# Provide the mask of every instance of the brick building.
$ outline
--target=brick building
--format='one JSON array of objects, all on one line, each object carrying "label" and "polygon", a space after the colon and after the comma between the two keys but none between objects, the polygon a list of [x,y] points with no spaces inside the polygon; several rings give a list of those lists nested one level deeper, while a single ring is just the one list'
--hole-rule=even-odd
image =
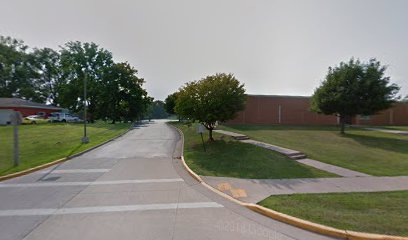
[{"label": "brick building", "polygon": [[[296,96],[259,95],[248,95],[245,110],[239,113],[236,118],[228,122],[228,124],[271,124],[294,125],[335,125],[339,123],[337,116],[318,114],[310,111],[310,97]],[[360,125],[408,125],[408,104],[398,102],[391,108],[371,116],[357,116],[349,120],[349,123]]]},{"label": "brick building", "polygon": [[0,109],[12,110],[17,111],[21,113],[23,117],[25,117],[29,115],[36,115],[40,113],[44,115],[45,115],[49,114],[53,112],[57,112],[62,110],[62,108],[57,107],[40,103],[32,102],[30,101],[17,98],[0,98]]}]

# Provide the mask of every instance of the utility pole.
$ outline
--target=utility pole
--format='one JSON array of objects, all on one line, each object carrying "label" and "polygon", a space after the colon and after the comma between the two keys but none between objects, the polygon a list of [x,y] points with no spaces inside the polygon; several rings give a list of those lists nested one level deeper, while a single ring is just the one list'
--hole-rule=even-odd
[{"label": "utility pole", "polygon": [[89,138],[87,136],[87,74],[85,70],[84,72],[84,106],[84,134],[82,139],[82,143],[89,143]]}]

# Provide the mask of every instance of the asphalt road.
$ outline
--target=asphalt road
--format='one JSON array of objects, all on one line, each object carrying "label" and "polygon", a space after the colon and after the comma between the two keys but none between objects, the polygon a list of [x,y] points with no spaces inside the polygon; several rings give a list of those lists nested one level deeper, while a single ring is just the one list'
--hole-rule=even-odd
[{"label": "asphalt road", "polygon": [[180,161],[173,157],[180,149],[180,139],[176,131],[161,121],[157,121],[136,127],[121,138],[74,159],[41,171],[0,183],[0,239],[36,239],[40,240],[77,239],[113,239],[118,240],[133,239],[217,239],[311,239],[315,240],[328,238],[275,221],[230,202],[205,188],[192,179],[182,167]]}]

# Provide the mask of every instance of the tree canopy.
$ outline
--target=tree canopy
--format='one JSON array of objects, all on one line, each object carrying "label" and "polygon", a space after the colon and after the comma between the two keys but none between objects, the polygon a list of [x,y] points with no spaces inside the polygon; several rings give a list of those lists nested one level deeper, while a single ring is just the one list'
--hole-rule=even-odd
[{"label": "tree canopy", "polygon": [[83,111],[84,101],[84,81],[87,81],[87,106],[91,120],[99,117],[98,107],[105,102],[100,96],[109,89],[102,87],[105,75],[112,68],[113,64],[112,54],[108,51],[100,48],[94,43],[67,42],[61,51],[61,71],[64,82],[61,87],[59,102],[61,105],[75,112]]},{"label": "tree canopy", "polygon": [[137,70],[136,70],[126,62],[124,63],[114,63],[111,68],[108,69],[101,81],[100,86],[105,91],[101,91],[98,96],[99,106],[96,110],[99,117],[111,119],[114,122],[121,119],[129,120],[142,119],[146,113],[150,104],[153,100],[153,98],[149,97],[147,91],[143,88],[144,80],[145,79],[137,77]]},{"label": "tree canopy", "polygon": [[30,99],[30,100],[43,101],[43,96],[36,94],[39,88],[37,79],[38,73],[33,62],[33,57],[27,52],[28,46],[25,45],[23,41],[14,39],[13,38],[0,36],[0,96],[5,97],[18,97]]},{"label": "tree canopy", "polygon": [[175,109],[177,97],[178,91],[167,96],[164,103],[164,107],[167,113],[170,114],[175,114]]},{"label": "tree canopy", "polygon": [[0,97],[16,97],[42,103],[48,103],[68,109],[75,113],[83,113],[84,101],[84,82],[87,82],[87,97],[86,101],[90,120],[99,119],[110,119],[114,122],[118,120],[133,120],[142,118],[153,99],[148,96],[147,92],[143,87],[144,79],[137,77],[137,71],[128,62],[115,63],[111,52],[98,46],[94,43],[69,42],[62,46],[58,51],[48,48],[30,50],[21,40],[0,36]]},{"label": "tree canopy", "polygon": [[52,49],[48,48],[44,48],[42,49],[36,49],[31,53],[36,70],[37,74],[36,79],[37,83],[37,94],[40,102],[48,102],[52,104],[57,104],[59,95],[59,87],[61,82],[60,61],[60,54]]},{"label": "tree canopy", "polygon": [[242,84],[235,78],[233,74],[217,73],[217,74],[206,77],[200,80],[187,83],[178,91],[175,110],[178,115],[184,118],[187,118],[193,121],[197,121],[205,126],[209,132],[209,140],[213,142],[212,131],[216,126],[217,121],[221,123],[234,118],[238,112],[244,109],[246,97],[245,94],[244,84]]},{"label": "tree canopy", "polygon": [[344,133],[345,120],[358,114],[365,115],[371,115],[390,107],[395,100],[399,89],[398,85],[390,84],[390,77],[385,76],[386,66],[382,66],[376,59],[371,59],[366,64],[352,58],[347,62],[341,62],[340,65],[329,69],[325,79],[315,91],[312,97],[312,110],[321,113],[329,115],[335,114],[340,118],[341,128],[341,132]]}]

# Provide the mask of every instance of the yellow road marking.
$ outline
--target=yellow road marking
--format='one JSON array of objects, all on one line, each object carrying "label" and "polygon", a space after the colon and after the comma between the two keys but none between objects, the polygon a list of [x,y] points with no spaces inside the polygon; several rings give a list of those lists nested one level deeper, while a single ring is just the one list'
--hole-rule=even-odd
[{"label": "yellow road marking", "polygon": [[247,197],[247,194],[245,190],[243,189],[235,189],[234,188],[230,189],[230,190],[234,198],[242,198]]},{"label": "yellow road marking", "polygon": [[217,189],[220,191],[226,191],[232,189],[231,185],[228,183],[221,183],[217,185]]}]

